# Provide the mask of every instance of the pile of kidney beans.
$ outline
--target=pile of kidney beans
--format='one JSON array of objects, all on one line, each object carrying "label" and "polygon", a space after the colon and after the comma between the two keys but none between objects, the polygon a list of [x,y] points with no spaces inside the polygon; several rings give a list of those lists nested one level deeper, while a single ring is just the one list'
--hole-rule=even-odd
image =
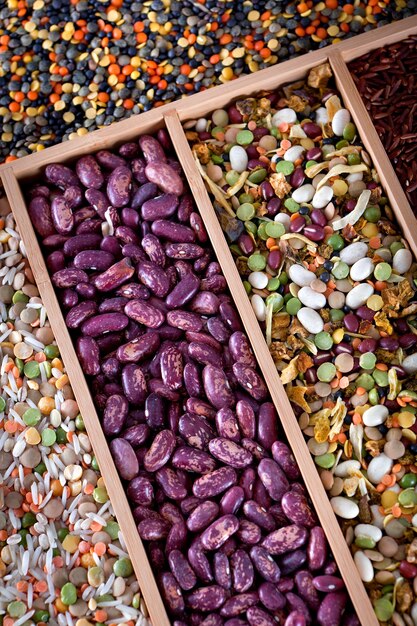
[{"label": "pile of kidney beans", "polygon": [[72,168],[55,163],[45,168],[45,181],[29,191],[29,213],[40,238],[48,266],[91,389],[116,466],[127,487],[127,495],[169,613],[175,626],[303,626],[307,624],[356,626],[359,622],[351,609],[345,611],[348,597],[308,498],[292,453],[278,432],[278,418],[257,365],[201,219],[187,190],[179,163],[167,156],[171,148],[165,130],[154,136],[142,136],[138,143],[123,144],[117,154],[106,151],[81,157]]}]

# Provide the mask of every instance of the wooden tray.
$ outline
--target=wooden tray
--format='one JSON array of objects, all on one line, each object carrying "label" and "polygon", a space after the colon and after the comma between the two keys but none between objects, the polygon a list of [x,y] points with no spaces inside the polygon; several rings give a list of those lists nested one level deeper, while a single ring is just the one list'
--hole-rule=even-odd
[{"label": "wooden tray", "polygon": [[352,38],[333,47],[318,50],[303,57],[291,60],[210,90],[158,108],[5,165],[0,170],[0,176],[26,248],[29,261],[65,364],[115,511],[122,530],[137,578],[154,626],[169,626],[170,622],[164,607],[159,590],[132,515],[126,495],[115,467],[86,382],[67,329],[36,236],[29,218],[21,188],[29,181],[36,179],[46,165],[54,162],[67,163],[82,155],[102,149],[112,149],[124,142],[135,140],[140,135],[166,126],[171,136],[219,261],[281,420],[282,425],[299,467],[362,626],[379,626],[364,585],[360,580],[349,549],[346,543],[278,374],[232,258],[205,187],[196,167],[181,124],[228,104],[232,99],[267,89],[274,89],[283,84],[304,77],[310,69],[328,60],[332,66],[338,88],[357,126],[362,140],[373,160],[397,218],[413,251],[417,256],[417,222],[346,66],[347,62],[375,48],[401,40],[417,32],[417,16]]}]

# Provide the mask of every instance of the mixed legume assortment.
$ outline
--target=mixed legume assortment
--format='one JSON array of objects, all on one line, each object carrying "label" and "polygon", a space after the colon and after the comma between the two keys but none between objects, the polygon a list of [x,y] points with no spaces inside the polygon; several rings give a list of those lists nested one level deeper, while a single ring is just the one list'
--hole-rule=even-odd
[{"label": "mixed legume assortment", "polygon": [[227,288],[227,284],[209,244],[204,225],[184,184],[179,163],[171,157],[168,135],[163,129],[156,137],[143,135],[138,141],[122,145],[117,152],[103,151],[79,158],[72,168],[57,163],[46,166],[44,179],[30,190],[28,210],[47,255],[46,261],[71,330],[83,371],[87,374],[113,458],[126,487],[140,535],[144,541],[174,626],[269,625],[301,626],[313,622],[325,626],[358,624],[357,618],[347,606],[347,594],[306,493],[290,449],[280,438],[277,416]]},{"label": "mixed legume assortment", "polygon": [[276,1],[192,0],[153,0],[144,2],[132,0],[32,0],[8,0],[0,7],[0,161],[11,160],[39,151],[64,139],[72,138],[136,113],[220,83],[229,81],[243,73],[252,72],[325,45],[413,14],[416,9],[416,0],[354,0],[340,3],[336,0],[289,2]]},{"label": "mixed legume assortment", "polygon": [[417,342],[416,264],[406,242],[402,237],[368,154],[363,148],[348,110],[344,108],[332,83],[329,64],[311,70],[306,80],[289,85],[279,91],[241,100],[202,119],[186,123],[185,127],[198,167],[213,198],[214,205],[253,308],[264,331],[273,358],[335,512],[340,521],[362,579],[367,585],[380,622],[417,624],[417,569],[416,565],[417,491],[416,396]]},{"label": "mixed legume assortment", "polygon": [[415,78],[417,63],[417,37],[414,36],[395,44],[374,50],[349,64],[349,68],[385,148],[399,178],[413,210],[417,212],[417,164],[415,157],[417,150],[417,125],[415,113],[416,109],[417,89]]},{"label": "mixed legume assortment", "polygon": [[0,623],[4,626],[30,626],[34,625],[85,626],[122,623],[131,626],[145,626],[147,614],[132,567],[77,405],[27,260],[25,250],[10,212],[0,216],[0,484]]}]

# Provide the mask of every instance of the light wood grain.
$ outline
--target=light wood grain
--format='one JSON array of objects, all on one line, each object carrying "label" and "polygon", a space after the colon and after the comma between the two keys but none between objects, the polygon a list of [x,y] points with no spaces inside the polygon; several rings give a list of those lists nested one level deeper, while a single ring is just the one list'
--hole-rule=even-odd
[{"label": "light wood grain", "polygon": [[[396,175],[392,165],[358,91],[342,55],[336,49],[328,56],[336,79],[337,86],[343,98],[346,107],[350,110],[362,141],[370,155],[379,175],[381,183],[388,197],[398,222],[416,257],[417,255],[417,221],[402,187]],[[417,22],[414,30],[417,34]]]},{"label": "light wood grain", "polygon": [[170,622],[167,615],[143,545],[138,533],[125,492],[112,458],[85,378],[63,318],[62,312],[49,278],[43,258],[25,206],[25,202],[18,184],[11,171],[2,172],[3,184],[8,197],[12,199],[13,213],[26,248],[28,258],[42,299],[48,313],[48,317],[63,359],[71,384],[76,399],[103,476],[107,490],[125,541],[142,593],[147,605],[154,626],[169,626]]},{"label": "light wood grain", "polygon": [[196,166],[178,116],[173,112],[168,112],[165,116],[166,125],[175,143],[177,153],[209,235],[229,288],[249,338],[272,399],[277,409],[283,429],[293,452],[323,528],[360,620],[363,626],[378,626],[378,622],[363,584],[359,577],[350,552],[333,511],[311,455],[308,449],[303,435],[267,346],[263,333],[255,316],[246,292],[216,215],[206,188]]}]

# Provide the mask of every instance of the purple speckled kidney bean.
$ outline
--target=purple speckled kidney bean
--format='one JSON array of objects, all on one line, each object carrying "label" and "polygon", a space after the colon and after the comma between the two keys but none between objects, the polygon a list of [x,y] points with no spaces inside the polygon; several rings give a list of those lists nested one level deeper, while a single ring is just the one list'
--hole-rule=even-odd
[{"label": "purple speckled kidney bean", "polygon": [[88,275],[82,270],[74,268],[66,268],[54,273],[52,277],[52,281],[55,286],[59,288],[69,288],[74,287],[81,282],[88,282]]},{"label": "purple speckled kidney bean", "polygon": [[256,471],[251,467],[247,467],[242,473],[240,477],[239,484],[243,489],[245,494],[245,498],[249,500],[252,499],[254,487],[256,479]]},{"label": "purple speckled kidney bean", "polygon": [[123,330],[126,328],[129,322],[127,316],[121,313],[112,312],[110,313],[104,313],[92,316],[84,321],[81,326],[81,331],[84,336],[96,337],[111,332],[115,332]]},{"label": "purple speckled kidney bean", "polygon": [[213,292],[209,291],[200,291],[193,299],[190,305],[191,310],[202,315],[212,315],[218,312],[220,303],[219,298]]},{"label": "purple speckled kidney bean", "polygon": [[260,576],[266,581],[272,583],[277,583],[281,577],[281,573],[279,567],[265,548],[261,546],[253,546],[250,551],[250,557]]},{"label": "purple speckled kidney bean", "polygon": [[110,203],[106,195],[102,191],[92,188],[88,188],[84,194],[87,201],[93,208],[98,215],[99,215],[101,219],[105,220],[105,214],[110,205]]},{"label": "purple speckled kidney bean", "polygon": [[168,220],[159,219],[153,222],[151,228],[152,233],[158,237],[175,243],[194,243],[195,239],[195,232],[190,228],[181,224],[177,224]]},{"label": "purple speckled kidney bean", "polygon": [[191,589],[197,584],[197,579],[195,574],[187,560],[179,550],[172,550],[168,556],[168,560],[171,571],[181,588],[186,591]]},{"label": "purple speckled kidney bean", "polygon": [[149,181],[154,183],[165,193],[171,193],[180,196],[183,192],[183,183],[180,177],[173,167],[165,162],[159,162],[151,162],[146,166],[145,171],[146,176]]},{"label": "purple speckled kidney bean", "polygon": [[252,606],[258,603],[259,597],[257,592],[248,592],[240,594],[228,598],[220,610],[220,614],[226,617],[234,617],[239,615],[245,612]]},{"label": "purple speckled kidney bean", "polygon": [[187,494],[187,490],[175,471],[168,467],[163,467],[156,471],[156,478],[159,484],[164,492],[167,496],[175,500],[180,500],[184,498]]},{"label": "purple speckled kidney bean", "polygon": [[218,341],[223,344],[227,343],[230,337],[230,332],[222,320],[218,317],[210,317],[207,321],[207,329],[212,336]]},{"label": "purple speckled kidney bean", "polygon": [[199,363],[203,365],[211,365],[215,366],[222,365],[222,355],[216,350],[209,345],[196,342],[191,342],[188,347],[188,353],[190,357]]},{"label": "purple speckled kidney bean", "polygon": [[203,582],[208,583],[213,580],[213,575],[210,563],[205,554],[200,540],[197,536],[197,538],[193,540],[188,551],[187,556],[190,563],[198,578]]},{"label": "purple speckled kidney bean", "polygon": [[166,319],[168,324],[181,329],[181,330],[199,332],[203,326],[202,317],[194,313],[183,310],[177,309],[167,313]]},{"label": "purple speckled kidney bean", "polygon": [[223,496],[220,502],[220,508],[223,515],[230,514],[236,514],[240,508],[244,501],[245,496],[244,492],[242,488],[238,486],[234,486],[229,489],[226,492]]},{"label": "purple speckled kidney bean", "polygon": [[275,529],[276,525],[275,521],[272,515],[255,501],[253,500],[247,500],[244,504],[243,511],[247,519],[257,524],[267,532],[271,532]]},{"label": "purple speckled kidney bean", "polygon": [[312,583],[315,589],[323,593],[327,593],[335,591],[339,591],[345,588],[344,583],[342,579],[336,576],[328,575],[324,575],[320,576],[317,576],[312,579]]},{"label": "purple speckled kidney bean", "polygon": [[150,428],[154,430],[158,430],[164,427],[165,423],[165,407],[164,400],[158,395],[154,393],[150,393],[147,397],[145,401],[145,418],[147,423]]},{"label": "purple speckled kidney bean", "polygon": [[141,207],[141,215],[144,220],[155,221],[153,220],[167,218],[174,214],[178,206],[178,197],[171,193],[163,194],[155,198],[150,198],[143,203]]},{"label": "purple speckled kidney bean", "polygon": [[165,519],[172,524],[183,523],[183,517],[179,508],[170,502],[166,502],[160,507],[160,512],[164,519]]},{"label": "purple speckled kidney bean", "polygon": [[189,594],[187,598],[187,605],[196,610],[205,612],[210,611],[214,611],[220,608],[224,603],[227,597],[226,591],[218,585],[211,585],[207,587],[202,587]]},{"label": "purple speckled kidney bean", "polygon": [[52,220],[50,205],[46,197],[41,196],[35,196],[30,202],[28,206],[28,211],[34,227],[37,233],[42,237],[47,237],[53,235],[55,232],[54,222]]},{"label": "purple speckled kidney bean", "polygon": [[317,614],[317,621],[320,626],[337,626],[340,624],[343,612],[347,602],[347,596],[346,592],[340,591],[328,593],[322,601]]},{"label": "purple speckled kidney bean", "polygon": [[302,599],[294,593],[290,591],[286,595],[287,605],[291,611],[296,611],[300,614],[304,615],[305,619],[306,619],[307,623],[310,623],[310,616],[308,608],[305,603],[303,599]]},{"label": "purple speckled kidney bean", "polygon": [[98,249],[100,245],[101,239],[100,235],[93,233],[84,233],[86,234],[77,235],[69,239],[65,242],[63,247],[63,251],[65,255],[70,257],[74,257],[81,252],[85,250],[93,250]]},{"label": "purple speckled kidney bean", "polygon": [[138,476],[132,479],[128,485],[127,494],[129,499],[136,503],[141,505],[148,506],[153,502],[154,492],[152,484],[148,479],[142,476]]},{"label": "purple speckled kidney bean", "polygon": [[239,442],[241,438],[240,435],[238,423],[234,412],[229,408],[221,408],[216,414],[215,423],[216,421],[216,427],[218,432],[221,437],[229,439],[235,442]]},{"label": "purple speckled kidney bean", "polygon": [[183,377],[184,383],[187,393],[191,396],[199,396],[203,395],[203,389],[200,374],[199,368],[194,363],[190,362],[185,364],[184,368]]},{"label": "purple speckled kidney bean", "polygon": [[237,549],[232,555],[230,559],[232,578],[233,590],[238,593],[243,593],[249,590],[253,584],[255,575],[251,559],[247,553],[241,549]]},{"label": "purple speckled kidney bean", "polygon": [[112,206],[118,208],[125,206],[128,204],[130,196],[130,190],[132,178],[132,174],[130,169],[124,165],[120,165],[113,170],[108,179],[106,188],[108,197]]},{"label": "purple speckled kidney bean", "polygon": [[199,416],[194,414],[185,413],[179,420],[179,431],[182,437],[187,441],[189,445],[201,450],[206,448],[210,439],[214,436],[214,432],[211,427],[207,424],[206,420]]},{"label": "purple speckled kidney bean", "polygon": [[227,590],[231,588],[232,584],[231,572],[229,559],[227,555],[222,552],[217,552],[214,556],[213,562],[214,574],[216,583],[222,587]]},{"label": "purple speckled kidney bean", "polygon": [[157,328],[162,325],[165,320],[165,315],[160,310],[148,303],[146,303],[140,300],[132,300],[125,306],[124,310],[125,314],[132,319],[150,328]]},{"label": "purple speckled kidney bean", "polygon": [[192,273],[190,273],[180,280],[180,281],[172,290],[169,294],[166,300],[167,307],[170,309],[179,309],[192,299],[197,292],[200,286],[200,279]]},{"label": "purple speckled kidney bean", "polygon": [[231,353],[233,360],[247,366],[252,368],[256,367],[256,361],[251,348],[248,340],[245,334],[240,331],[236,331],[230,336],[229,343],[229,349]]},{"label": "purple speckled kidney bean", "polygon": [[166,158],[165,153],[160,143],[157,139],[150,135],[143,135],[139,140],[139,146],[143,153],[146,163],[166,163]]},{"label": "purple speckled kidney bean", "polygon": [[97,312],[97,304],[92,301],[85,301],[78,304],[71,309],[68,313],[65,320],[67,327],[72,329],[77,328],[87,319],[93,315]]},{"label": "purple speckled kidney bean", "polygon": [[240,331],[242,330],[242,326],[239,317],[235,308],[229,302],[225,301],[220,304],[219,309],[220,314],[227,327],[233,332]]},{"label": "purple speckled kidney bean", "polygon": [[94,376],[100,373],[100,352],[96,341],[91,337],[78,337],[76,344],[76,349],[77,355],[85,375]]},{"label": "purple speckled kidney bean", "polygon": [[315,587],[313,583],[313,577],[311,573],[305,570],[297,572],[295,576],[295,580],[297,588],[298,593],[305,602],[315,613],[318,609],[320,604],[320,598]]},{"label": "purple speckled kidney bean", "polygon": [[77,269],[86,270],[92,270],[103,271],[109,268],[114,263],[114,258],[111,253],[101,250],[83,250],[76,255],[74,259],[74,265]]},{"label": "purple speckled kidney bean", "polygon": [[171,461],[173,466],[179,469],[200,474],[206,474],[215,470],[216,466],[215,460],[207,453],[198,449],[186,446],[182,446],[176,449]]},{"label": "purple speckled kidney bean", "polygon": [[287,492],[282,498],[281,504],[285,514],[288,519],[296,524],[299,524],[311,528],[317,523],[315,516],[306,499],[305,496],[292,490]]},{"label": "purple speckled kidney bean", "polygon": [[233,363],[233,372],[240,385],[256,400],[264,400],[266,397],[268,392],[264,382],[257,372],[252,368],[240,362]]},{"label": "purple speckled kidney bean", "polygon": [[61,164],[51,164],[45,167],[45,177],[48,182],[53,184],[62,189],[65,189],[70,186],[78,186],[79,182],[77,177],[73,171],[68,167]]},{"label": "purple speckled kidney bean", "polygon": [[168,345],[162,349],[160,362],[162,379],[165,385],[166,385],[173,390],[177,390],[181,388],[183,383],[183,358],[181,352],[173,345]]},{"label": "purple speckled kidney bean", "polygon": [[184,243],[170,243],[165,246],[165,251],[166,255],[170,258],[177,259],[181,259],[188,260],[200,258],[204,253],[204,249],[200,246],[196,244]]},{"label": "purple speckled kidney bean", "polygon": [[206,500],[197,506],[190,514],[186,522],[188,529],[193,532],[198,532],[206,528],[217,518],[219,511],[219,507],[217,503],[209,500]]},{"label": "purple speckled kidney bean", "polygon": [[244,400],[239,400],[236,405],[236,415],[242,435],[246,438],[251,439],[255,438],[256,427],[256,423],[255,414],[250,404]]},{"label": "purple speckled kidney bean", "polygon": [[123,166],[127,163],[123,158],[107,150],[101,150],[94,155],[100,165],[105,168],[109,170],[113,170],[117,167]]},{"label": "purple speckled kidney bean", "polygon": [[139,473],[139,464],[135,453],[131,445],[125,440],[121,438],[116,438],[111,441],[109,445],[116,466],[121,477],[126,480],[131,480]]},{"label": "purple speckled kidney bean", "polygon": [[274,460],[265,458],[261,460],[258,466],[258,475],[270,495],[274,500],[279,501],[287,491],[289,487],[289,483],[284,473],[277,463]]},{"label": "purple speckled kidney bean", "polygon": [[51,206],[51,215],[53,224],[55,227],[56,231],[62,235],[68,235],[74,227],[74,217],[67,201],[63,195],[58,194],[52,199]]},{"label": "purple speckled kidney bean", "polygon": [[314,571],[320,570],[324,565],[327,559],[327,544],[325,534],[322,528],[318,526],[311,528],[307,550],[309,570]]},{"label": "purple speckled kidney bean", "polygon": [[144,539],[148,541],[158,541],[167,537],[169,532],[170,526],[166,521],[159,516],[155,517],[147,517],[140,522],[138,526],[139,535]]},{"label": "purple speckled kidney bean", "polygon": [[116,350],[117,358],[121,363],[140,362],[155,353],[161,343],[157,333],[147,333],[121,346]]},{"label": "purple speckled kidney bean", "polygon": [[161,468],[167,463],[173,452],[176,444],[176,439],[172,432],[168,430],[163,430],[156,435],[152,443],[145,456],[144,463],[145,469],[149,472],[155,472]]},{"label": "purple speckled kidney bean", "polygon": [[161,575],[160,580],[163,596],[170,610],[174,615],[183,613],[185,609],[185,602],[180,588],[173,574],[166,572]]},{"label": "purple speckled kidney bean", "polygon": [[193,485],[193,492],[196,497],[204,499],[216,496],[235,484],[237,481],[237,475],[234,469],[229,467],[222,467],[198,478]]},{"label": "purple speckled kidney bean", "polygon": [[138,447],[144,443],[148,439],[150,432],[149,427],[145,424],[136,424],[131,426],[125,430],[121,433],[122,438],[126,439],[134,448]]},{"label": "purple speckled kidney bean", "polygon": [[270,554],[279,555],[292,551],[294,551],[305,544],[308,538],[308,531],[303,527],[295,525],[290,525],[278,529],[269,534],[262,542],[262,546],[267,549]]},{"label": "purple speckled kidney bean", "polygon": [[[165,547],[166,554],[170,554],[171,550],[182,550],[185,546],[186,541],[187,537],[187,529],[183,520],[180,520],[172,525],[168,534]],[[170,472],[169,468],[163,468],[157,472],[157,479],[160,484],[160,475],[164,473],[168,473]],[[165,484],[165,494],[167,491],[173,491],[172,486],[167,490]]]},{"label": "purple speckled kidney bean", "polygon": [[[133,175],[136,181],[142,186],[147,185],[145,184],[150,184],[154,185],[153,183],[148,183],[145,173],[146,161],[142,158],[136,158],[131,161],[131,166]],[[157,186],[155,185],[155,191],[153,195],[157,195]]]},{"label": "purple speckled kidney bean", "polygon": [[147,393],[147,385],[144,373],[142,369],[134,364],[129,364],[124,367],[122,371],[122,384],[124,393],[131,404],[139,404],[145,400]]},{"label": "purple speckled kidney bean", "polygon": [[[283,576],[287,576],[291,574],[304,565],[307,559],[306,555],[306,551],[303,549],[298,549],[287,553],[280,557],[279,563]],[[280,587],[281,580],[279,584],[280,591],[285,591]]]},{"label": "purple speckled kidney bean", "polygon": [[94,278],[93,283],[98,290],[102,292],[107,292],[116,289],[129,280],[134,275],[134,269],[128,259],[122,259]]},{"label": "purple speckled kidney bean", "polygon": [[258,591],[260,600],[263,605],[269,610],[274,612],[283,609],[286,603],[285,597],[273,584],[268,582],[263,582],[259,587]]},{"label": "purple speckled kidney bean", "polygon": [[99,165],[96,160],[92,155],[88,155],[79,159],[76,164],[76,173],[81,183],[87,188],[91,188],[100,189],[104,182],[104,178]]},{"label": "purple speckled kidney bean", "polygon": [[210,365],[206,365],[203,371],[203,384],[206,395],[211,404],[218,409],[225,407],[230,407],[234,404],[235,399],[229,384],[228,378],[223,370],[217,367]]},{"label": "purple speckled kidney bean", "polygon": [[291,611],[286,620],[284,626],[306,626],[307,622],[305,616],[301,613],[297,611]]},{"label": "purple speckled kidney bean", "polygon": [[209,443],[209,448],[211,455],[226,465],[239,469],[246,467],[252,463],[252,455],[246,450],[233,441],[222,437],[213,438]]},{"label": "purple speckled kidney bean", "polygon": [[288,445],[281,441],[277,441],[273,443],[271,450],[274,459],[280,466],[288,478],[292,480],[296,480],[300,475],[299,469],[297,465],[294,457]]},{"label": "purple speckled kidney bean", "polygon": [[103,415],[103,430],[105,434],[109,436],[119,434],[122,430],[127,417],[129,409],[129,405],[127,399],[121,395],[115,394],[107,398],[106,404]]},{"label": "purple speckled kidney bean", "polygon": [[250,626],[276,626],[277,622],[271,615],[264,610],[258,607],[254,606],[248,609],[246,615]]},{"label": "purple speckled kidney bean", "polygon": [[261,539],[261,530],[259,526],[253,522],[243,519],[240,523],[239,529],[237,533],[237,536],[242,543],[249,545],[254,545],[258,544]]},{"label": "purple speckled kidney bean", "polygon": [[143,237],[141,242],[141,246],[151,262],[155,264],[160,267],[164,267],[166,262],[166,258],[164,250],[159,240],[156,236],[152,234],[148,234]]},{"label": "purple speckled kidney bean", "polygon": [[270,402],[265,402],[260,407],[258,416],[257,439],[262,446],[269,450],[271,449],[273,444],[278,440],[278,416],[274,405]]},{"label": "purple speckled kidney bean", "polygon": [[207,550],[216,550],[222,546],[239,528],[239,521],[235,515],[224,515],[213,522],[205,529],[200,538],[203,548]]},{"label": "purple speckled kidney bean", "polygon": [[192,212],[189,218],[190,225],[196,234],[197,238],[199,242],[204,243],[208,241],[208,235],[206,230],[202,219],[198,213]]}]

